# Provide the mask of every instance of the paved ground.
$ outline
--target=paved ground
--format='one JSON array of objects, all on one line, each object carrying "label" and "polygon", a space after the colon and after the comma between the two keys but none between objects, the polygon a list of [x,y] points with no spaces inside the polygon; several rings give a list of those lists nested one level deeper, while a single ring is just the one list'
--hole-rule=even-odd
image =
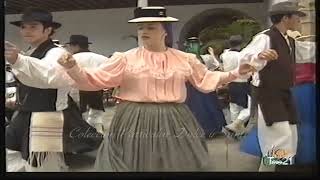
[{"label": "paved ground", "polygon": [[[237,142],[226,139],[222,134],[208,141],[208,146],[210,157],[214,165],[214,169],[211,171],[216,171],[245,172],[257,172],[260,162],[259,158],[243,153],[239,151],[239,143]],[[93,166],[95,158],[95,152],[91,152],[84,154],[78,155],[73,157],[71,161],[70,172],[83,172],[94,171]],[[109,127],[115,108],[107,108],[105,113],[106,121],[105,123],[106,127]],[[224,112],[226,117],[228,123],[229,113],[225,110]]]}]

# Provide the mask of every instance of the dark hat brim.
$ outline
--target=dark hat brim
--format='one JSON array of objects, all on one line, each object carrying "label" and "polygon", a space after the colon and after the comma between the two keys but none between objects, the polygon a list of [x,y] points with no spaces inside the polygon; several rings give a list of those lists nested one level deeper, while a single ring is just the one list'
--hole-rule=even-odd
[{"label": "dark hat brim", "polygon": [[[66,42],[68,43],[64,43],[67,44],[85,44],[83,42]],[[92,44],[92,42],[87,42],[86,44]]]},{"label": "dark hat brim", "polygon": [[307,15],[307,14],[301,11],[269,11],[269,16],[281,14],[286,14],[290,13],[295,14],[301,17],[303,17]]},{"label": "dark hat brim", "polygon": [[[60,23],[56,22],[52,22],[50,25],[55,29],[57,29],[61,27],[62,25]],[[26,22],[24,21],[12,21],[14,22],[10,22],[10,24],[20,27],[22,22]]]}]

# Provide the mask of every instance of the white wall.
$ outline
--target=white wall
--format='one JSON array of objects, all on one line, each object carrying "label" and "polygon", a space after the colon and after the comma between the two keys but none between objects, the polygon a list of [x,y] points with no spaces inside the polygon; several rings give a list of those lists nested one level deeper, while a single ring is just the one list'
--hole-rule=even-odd
[{"label": "white wall", "polygon": [[[128,24],[127,22],[133,15],[133,8],[121,8],[119,9],[88,10],[82,11],[73,11],[57,12],[53,13],[54,19],[56,21],[62,23],[62,27],[57,31],[53,38],[55,39],[59,39],[61,43],[67,42],[71,34],[80,34],[87,35],[89,39],[93,43],[90,47],[91,50],[100,54],[109,55],[116,51],[124,51],[137,46],[134,39],[121,39],[125,36],[132,34],[136,34],[135,25],[133,24]],[[180,19],[180,21],[173,25],[174,29],[174,42],[178,41],[179,34],[184,24],[190,20],[194,16],[208,9],[221,8],[230,8],[242,11],[255,19],[262,24],[266,24],[266,12],[267,8],[266,3],[244,3],[240,4],[220,4],[198,5],[172,6],[167,7],[168,15]],[[20,40],[18,28],[7,23],[11,21],[19,20],[21,15],[6,15],[5,18],[6,21],[5,26],[5,39],[17,44],[22,49],[26,48],[26,45]]]}]

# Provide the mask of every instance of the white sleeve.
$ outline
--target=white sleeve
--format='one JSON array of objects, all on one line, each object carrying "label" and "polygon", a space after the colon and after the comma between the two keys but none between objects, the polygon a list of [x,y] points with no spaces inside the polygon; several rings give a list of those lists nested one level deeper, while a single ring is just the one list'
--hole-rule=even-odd
[{"label": "white sleeve", "polygon": [[220,65],[219,61],[218,61],[214,55],[210,55],[212,56],[212,64],[214,65],[215,69],[219,67]]},{"label": "white sleeve", "polygon": [[12,71],[19,80],[24,84],[28,86],[45,89],[51,88],[54,89],[64,88],[72,86],[74,82],[68,75],[62,66],[59,65],[57,61],[66,51],[65,49],[61,48],[53,48],[48,51],[45,57],[40,60],[36,58],[19,54],[16,62],[12,66]]},{"label": "white sleeve", "polygon": [[316,44],[315,42],[303,41],[297,41],[296,39],[295,44],[295,49],[296,63],[316,63]]},{"label": "white sleeve", "polygon": [[97,54],[98,55],[94,60],[97,66],[101,66],[100,65],[107,62],[109,58],[105,56]]},{"label": "white sleeve", "polygon": [[6,71],[5,72],[5,82],[8,83],[14,82],[15,80],[13,73]]},{"label": "white sleeve", "polygon": [[226,67],[225,69],[227,62],[226,64],[225,57],[225,53],[229,51],[228,49],[225,49],[222,54],[221,53],[219,57],[222,62],[222,65],[221,65],[224,72],[226,72]]},{"label": "white sleeve", "polygon": [[106,63],[109,58],[99,54],[91,53],[76,53],[78,54],[74,54],[73,56],[79,65],[79,66],[89,68],[96,68],[100,66],[101,64]]},{"label": "white sleeve", "polygon": [[214,55],[208,54],[204,54],[206,55],[201,55],[201,57],[204,62],[206,66],[209,70],[214,70],[219,67],[219,63],[217,59],[216,59]]},{"label": "white sleeve", "polygon": [[262,70],[266,65],[268,61],[264,60],[258,59],[258,54],[263,51],[269,49],[270,49],[270,37],[267,35],[262,33],[257,35],[256,35],[250,43],[242,50],[241,51],[239,55],[239,62],[240,64],[247,63],[251,65],[258,71]]}]

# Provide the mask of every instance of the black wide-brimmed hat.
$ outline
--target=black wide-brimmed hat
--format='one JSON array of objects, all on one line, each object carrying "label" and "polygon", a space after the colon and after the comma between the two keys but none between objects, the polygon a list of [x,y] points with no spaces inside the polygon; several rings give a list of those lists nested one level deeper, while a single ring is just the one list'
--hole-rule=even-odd
[{"label": "black wide-brimmed hat", "polygon": [[70,41],[65,44],[92,44],[92,43],[88,41],[88,37],[83,35],[71,35],[69,40]]},{"label": "black wide-brimmed hat", "polygon": [[57,22],[54,22],[53,19],[52,14],[46,10],[38,8],[28,8],[24,10],[24,11],[20,21],[14,21],[9,23],[20,27],[22,22],[29,22],[36,21],[41,22],[54,28],[55,29],[59,29],[57,28],[61,27],[61,24]]},{"label": "black wide-brimmed hat", "polygon": [[166,13],[166,9],[163,7],[153,6],[149,6],[151,7],[139,7],[134,10],[134,18],[128,21],[128,23],[132,23],[147,22],[177,22],[178,20],[178,19],[171,17],[167,16]]},{"label": "black wide-brimmed hat", "polygon": [[299,4],[295,2],[285,1],[286,2],[282,2],[274,4],[273,4],[268,12],[269,14],[269,16],[280,14],[286,14],[290,13],[295,14],[301,17],[307,16],[305,15],[307,14],[298,9],[303,8],[303,6],[297,5]]}]

